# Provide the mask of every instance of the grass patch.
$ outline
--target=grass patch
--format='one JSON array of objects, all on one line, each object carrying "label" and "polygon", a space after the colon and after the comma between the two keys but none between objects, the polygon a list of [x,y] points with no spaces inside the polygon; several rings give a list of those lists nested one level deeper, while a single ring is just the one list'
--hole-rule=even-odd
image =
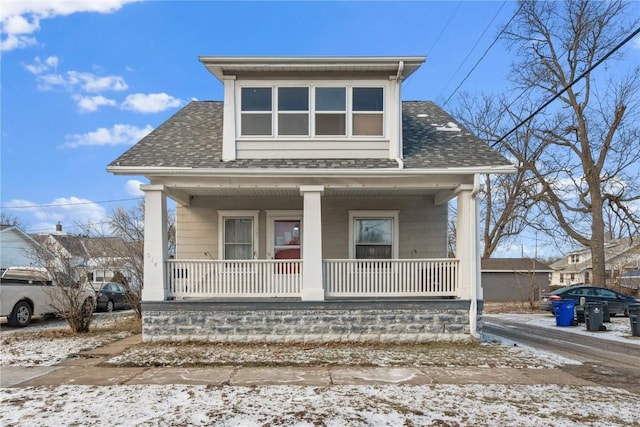
[{"label": "grass patch", "polygon": [[75,333],[68,325],[58,328],[43,329],[30,331],[28,330],[23,330],[19,333],[3,334],[2,339],[3,344],[28,340],[52,340],[76,337],[95,337],[99,336],[123,333],[127,333],[131,335],[141,333],[141,320],[135,316],[129,315],[125,315],[118,318],[102,323],[92,322],[89,332],[85,333]]},{"label": "grass patch", "polygon": [[102,362],[107,366],[134,367],[295,367],[349,367],[353,366],[366,367],[469,367],[473,366],[496,367],[554,367],[543,363],[536,358],[514,352],[511,348],[478,342],[458,343],[439,342],[420,344],[385,344],[333,343],[320,345],[302,344],[234,344],[198,343],[188,342],[186,343],[143,343],[129,348],[122,353]]},{"label": "grass patch", "polygon": [[533,309],[528,302],[520,302],[512,301],[510,302],[484,302],[483,312],[487,314],[524,313],[542,313],[538,308],[538,304],[536,300]]}]

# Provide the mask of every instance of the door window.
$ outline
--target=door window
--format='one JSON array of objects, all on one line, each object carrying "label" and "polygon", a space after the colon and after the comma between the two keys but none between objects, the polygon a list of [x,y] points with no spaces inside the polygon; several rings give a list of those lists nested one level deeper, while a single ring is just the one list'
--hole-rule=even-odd
[{"label": "door window", "polygon": [[300,232],[301,234],[300,220],[276,220],[274,222],[274,234],[273,238],[274,256],[275,259],[300,259]]}]

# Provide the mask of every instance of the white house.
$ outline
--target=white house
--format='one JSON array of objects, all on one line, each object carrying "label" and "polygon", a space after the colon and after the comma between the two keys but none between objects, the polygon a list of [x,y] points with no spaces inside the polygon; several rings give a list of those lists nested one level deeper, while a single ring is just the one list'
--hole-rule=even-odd
[{"label": "white house", "polygon": [[[624,238],[609,241],[605,243],[605,260],[607,280],[607,284],[593,284],[600,286],[609,286],[618,284],[619,278],[627,271],[640,269],[640,239],[634,239]],[[549,265],[553,270],[551,281],[551,286],[566,286],[581,283],[588,284],[592,284],[592,276],[591,253],[590,249],[585,247],[569,253],[564,257]]]},{"label": "white house", "polygon": [[29,235],[16,226],[8,225],[0,225],[0,269],[3,270],[12,266],[32,266],[37,265],[37,258],[36,254],[40,245]]},{"label": "white house", "polygon": [[[401,101],[401,83],[420,67],[425,57],[199,57],[200,61],[224,86],[223,102],[193,101],[107,166],[112,174],[145,176],[145,263],[143,297],[143,340],[268,341],[425,341],[435,339],[466,339],[476,334],[478,306],[483,301],[480,277],[477,198],[481,174],[514,172],[514,166],[456,122],[433,102]],[[447,259],[447,225],[448,201],[457,199],[457,254]],[[167,196],[176,202],[176,259],[167,256]]]}]

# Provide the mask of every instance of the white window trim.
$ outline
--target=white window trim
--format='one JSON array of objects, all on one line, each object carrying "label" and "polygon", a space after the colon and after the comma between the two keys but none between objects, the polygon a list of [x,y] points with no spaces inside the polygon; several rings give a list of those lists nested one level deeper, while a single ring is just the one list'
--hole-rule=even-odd
[{"label": "white window trim", "polygon": [[[340,140],[389,140],[388,133],[391,127],[391,118],[394,112],[390,110],[391,87],[389,82],[384,80],[364,81],[355,83],[349,80],[334,80],[307,81],[303,83],[289,80],[279,80],[269,81],[268,85],[264,80],[244,80],[240,82],[236,81],[236,96],[236,134],[238,140],[250,141],[270,139],[297,140],[329,140],[333,141]],[[278,128],[277,91],[278,87],[307,87],[309,91],[309,110],[307,111],[309,119],[309,135],[278,135]],[[329,135],[315,135],[315,91],[316,87],[346,87],[346,135],[333,136]],[[242,89],[247,87],[264,88],[272,88],[272,131],[271,135],[242,135]],[[382,135],[353,135],[353,88],[375,88],[378,87],[383,88],[383,110],[379,112],[354,112],[358,114],[383,114],[383,124]]]},{"label": "white window trim", "polygon": [[349,259],[355,259],[355,230],[354,225],[355,219],[363,218],[370,219],[380,218],[383,219],[393,219],[393,230],[392,253],[392,259],[399,259],[399,210],[349,210]]},{"label": "white window trim", "polygon": [[253,259],[258,259],[259,243],[259,210],[218,210],[218,260],[224,260],[224,222],[225,218],[246,218],[250,217],[253,218]]},{"label": "white window trim", "polygon": [[274,245],[273,238],[274,228],[273,226],[274,220],[300,220],[300,247],[302,251],[302,242],[304,237],[303,228],[303,210],[267,210],[266,213],[267,229],[267,233],[266,237],[268,242],[267,247],[267,257],[272,260],[274,256]]}]

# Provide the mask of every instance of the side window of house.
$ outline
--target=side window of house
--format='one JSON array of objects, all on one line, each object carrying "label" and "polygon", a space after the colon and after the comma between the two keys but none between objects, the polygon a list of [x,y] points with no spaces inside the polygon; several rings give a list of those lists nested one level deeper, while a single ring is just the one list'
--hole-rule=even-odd
[{"label": "side window of house", "polygon": [[230,260],[253,259],[253,218],[224,218],[224,240],[223,251],[224,249],[223,259]]},{"label": "side window of house", "polygon": [[355,259],[391,259],[393,256],[393,218],[354,218],[354,225]]},{"label": "side window of house", "polygon": [[241,89],[241,134],[247,136],[268,136],[272,135],[272,89],[269,87],[247,87]]}]

